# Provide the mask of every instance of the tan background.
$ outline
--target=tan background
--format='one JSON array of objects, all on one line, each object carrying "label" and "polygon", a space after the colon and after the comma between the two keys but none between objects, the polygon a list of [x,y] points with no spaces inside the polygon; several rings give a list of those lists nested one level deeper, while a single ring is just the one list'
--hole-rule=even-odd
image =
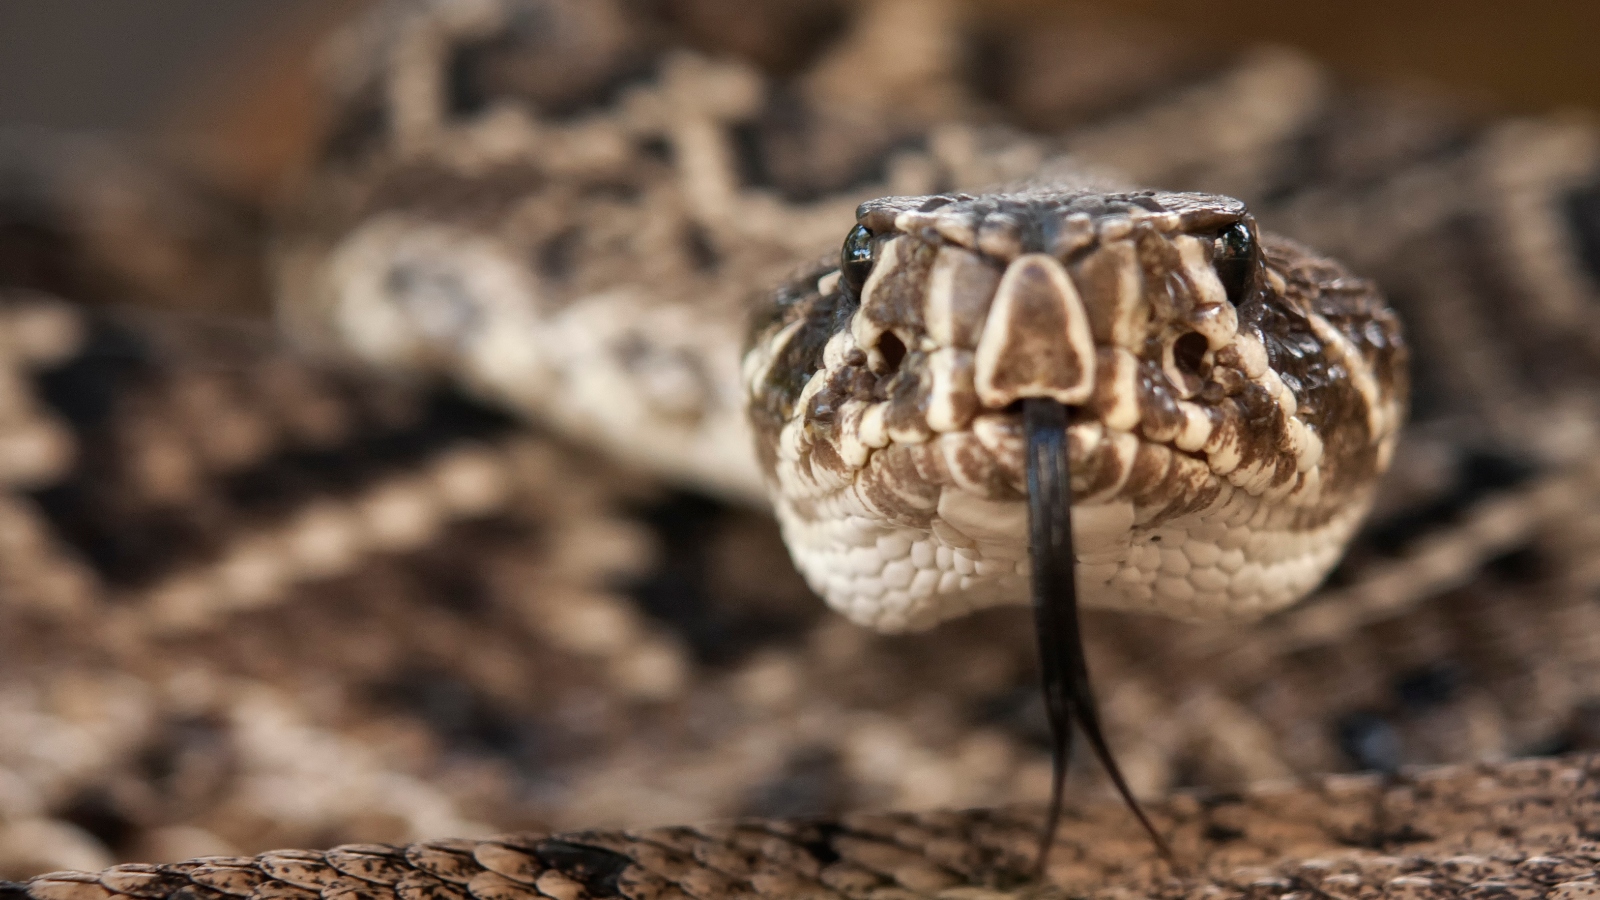
[{"label": "tan background", "polygon": [[[303,148],[313,124],[307,114],[309,49],[329,24],[365,0],[6,0],[0,7],[0,126],[26,124],[81,128],[154,129],[180,134],[183,145],[244,191],[257,191]],[[1600,4],[1591,0],[1428,2],[1368,0],[1304,3],[1241,0],[1085,2],[1058,0],[974,0],[984,11],[1004,14],[1026,9],[1048,16],[1099,16],[1147,21],[1226,49],[1253,42],[1276,41],[1302,47],[1356,78],[1438,84],[1493,109],[1515,112],[1578,106],[1600,111]]]}]

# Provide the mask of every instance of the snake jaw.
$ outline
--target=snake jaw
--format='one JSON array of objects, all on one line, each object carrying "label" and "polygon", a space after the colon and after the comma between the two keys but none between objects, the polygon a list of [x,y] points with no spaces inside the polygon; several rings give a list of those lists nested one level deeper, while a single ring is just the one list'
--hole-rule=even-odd
[{"label": "snake jaw", "polygon": [[1071,406],[1067,437],[1084,605],[1151,611],[1190,619],[1255,617],[1295,601],[1319,582],[1358,523],[1393,443],[1404,394],[1404,355],[1396,324],[1370,286],[1293,244],[1258,235],[1237,201],[1194,194],[1035,193],[884,200],[863,205],[853,260],[871,259],[871,270],[844,280],[833,266],[819,268],[779,292],[781,311],[757,337],[747,364],[750,417],[777,512],[799,565],[819,592],[855,620],[886,630],[924,627],[982,605],[1026,602],[1028,577],[1025,517],[1027,440],[1017,401],[1040,396]]}]

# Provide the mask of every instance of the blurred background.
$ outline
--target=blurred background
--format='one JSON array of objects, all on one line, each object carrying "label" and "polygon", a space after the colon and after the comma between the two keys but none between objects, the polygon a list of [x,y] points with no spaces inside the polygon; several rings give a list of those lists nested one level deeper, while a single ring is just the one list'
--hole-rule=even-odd
[{"label": "blurred background", "polygon": [[[0,126],[132,130],[158,134],[240,193],[259,193],[309,149],[315,126],[310,60],[321,36],[372,0],[55,0],[49,3],[0,3]],[[1593,53],[1592,36],[1600,32],[1600,4],[1565,0],[1511,6],[1489,0],[1393,3],[1365,0],[1330,3],[1270,3],[1245,0],[1181,3],[1141,0],[1083,3],[1060,0],[996,0],[985,5],[1007,14],[1037,14],[1055,18],[1092,17],[1145,23],[1168,39],[1194,39],[1219,53],[1252,43],[1279,42],[1303,48],[1354,79],[1440,87],[1493,111],[1534,112],[1572,106],[1600,109],[1600,54]],[[714,6],[719,0],[658,0],[666,4]]]}]

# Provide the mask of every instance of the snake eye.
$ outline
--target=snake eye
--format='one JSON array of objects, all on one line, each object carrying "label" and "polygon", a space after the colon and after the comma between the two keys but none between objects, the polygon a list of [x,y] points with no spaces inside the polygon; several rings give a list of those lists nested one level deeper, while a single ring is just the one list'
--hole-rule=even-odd
[{"label": "snake eye", "polygon": [[864,226],[859,224],[854,227],[845,240],[841,251],[840,270],[843,281],[853,292],[859,294],[870,272],[874,262],[875,247],[873,233]]},{"label": "snake eye", "polygon": [[1252,287],[1258,266],[1258,255],[1254,236],[1246,223],[1241,221],[1228,226],[1214,240],[1213,265],[1230,301],[1236,304],[1242,301]]}]

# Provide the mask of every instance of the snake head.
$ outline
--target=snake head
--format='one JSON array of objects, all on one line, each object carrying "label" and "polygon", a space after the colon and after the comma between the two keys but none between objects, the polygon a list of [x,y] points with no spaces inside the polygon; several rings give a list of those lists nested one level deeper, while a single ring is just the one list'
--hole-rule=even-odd
[{"label": "snake head", "polygon": [[1214,195],[1147,191],[1108,193],[1032,189],[1021,193],[880,199],[863,204],[838,261],[819,265],[777,292],[755,330],[744,371],[759,455],[797,562],[819,592],[853,618],[884,629],[919,628],[978,606],[1026,601],[1025,474],[1020,400],[1045,396],[1068,406],[1078,553],[1085,604],[1148,610],[1191,618],[1259,615],[1302,597],[1335,562],[1391,452],[1405,401],[1404,351],[1396,321],[1370,284],[1291,242],[1262,235],[1242,202]]}]

